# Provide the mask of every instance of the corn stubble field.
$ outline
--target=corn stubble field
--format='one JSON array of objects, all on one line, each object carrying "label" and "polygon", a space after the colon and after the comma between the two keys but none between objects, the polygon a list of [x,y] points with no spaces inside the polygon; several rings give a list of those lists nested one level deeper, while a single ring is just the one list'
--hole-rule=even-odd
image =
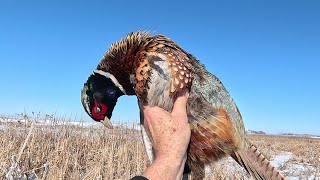
[{"label": "corn stubble field", "polygon": [[[63,118],[34,118],[20,117],[10,118],[2,116],[0,119],[0,179],[13,179],[17,178],[24,179],[128,179],[136,175],[141,174],[148,165],[148,161],[137,125],[126,125],[118,126],[111,130],[99,125],[83,125],[80,123],[69,123]],[[289,179],[320,179],[320,138],[265,135],[248,135],[251,140],[272,162]],[[247,173],[230,158],[224,158],[224,159],[207,167],[210,171],[205,179],[250,179]],[[37,121],[37,119],[46,119],[45,123]]]}]

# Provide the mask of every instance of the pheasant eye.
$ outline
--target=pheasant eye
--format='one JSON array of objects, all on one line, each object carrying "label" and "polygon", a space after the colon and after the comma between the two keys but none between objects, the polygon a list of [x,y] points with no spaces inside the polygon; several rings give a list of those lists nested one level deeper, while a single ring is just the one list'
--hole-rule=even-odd
[{"label": "pheasant eye", "polygon": [[105,118],[107,111],[108,113],[108,108],[105,104],[97,102],[98,101],[94,101],[94,104],[91,110],[93,119],[98,120],[102,120]]},{"label": "pheasant eye", "polygon": [[95,109],[95,113],[99,114],[101,112],[101,108],[100,107],[96,107]]}]

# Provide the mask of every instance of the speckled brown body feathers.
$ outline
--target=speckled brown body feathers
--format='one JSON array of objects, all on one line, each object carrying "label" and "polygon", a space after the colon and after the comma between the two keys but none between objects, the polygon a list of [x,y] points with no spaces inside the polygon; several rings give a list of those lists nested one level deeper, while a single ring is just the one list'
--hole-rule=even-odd
[{"label": "speckled brown body feathers", "polygon": [[[257,179],[280,179],[283,177],[273,168],[265,163],[265,158],[259,153],[253,149],[250,143],[246,140],[245,131],[241,115],[237,107],[227,91],[217,77],[206,71],[203,65],[198,62],[193,56],[182,49],[170,39],[162,35],[151,36],[147,33],[143,32],[130,33],[125,39],[112,45],[96,69],[106,71],[114,75],[126,91],[128,95],[137,95],[140,104],[146,102],[152,105],[159,106],[171,112],[176,93],[185,88],[190,88],[190,94],[187,108],[188,118],[192,132],[188,157],[188,164],[193,172],[203,172],[203,164],[215,161],[227,155],[231,156],[253,176]],[[258,163],[250,162],[258,159]]]}]

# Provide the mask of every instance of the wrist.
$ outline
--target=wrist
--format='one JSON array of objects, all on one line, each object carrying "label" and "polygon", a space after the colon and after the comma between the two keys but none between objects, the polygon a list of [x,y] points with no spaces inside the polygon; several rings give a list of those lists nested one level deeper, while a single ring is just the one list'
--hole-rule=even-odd
[{"label": "wrist", "polygon": [[143,175],[144,176],[149,179],[181,179],[183,173],[184,165],[186,161],[186,156],[182,158],[178,157],[174,157],[166,155],[162,155],[164,156],[157,156],[155,160],[146,170]]}]

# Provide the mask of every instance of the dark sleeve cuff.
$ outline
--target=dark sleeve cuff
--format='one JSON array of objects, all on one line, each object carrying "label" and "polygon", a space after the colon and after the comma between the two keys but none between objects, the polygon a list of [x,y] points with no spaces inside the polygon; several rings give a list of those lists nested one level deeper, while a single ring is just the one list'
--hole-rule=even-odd
[{"label": "dark sleeve cuff", "polygon": [[132,180],[148,180],[146,177],[142,176],[136,176],[131,179]]}]

